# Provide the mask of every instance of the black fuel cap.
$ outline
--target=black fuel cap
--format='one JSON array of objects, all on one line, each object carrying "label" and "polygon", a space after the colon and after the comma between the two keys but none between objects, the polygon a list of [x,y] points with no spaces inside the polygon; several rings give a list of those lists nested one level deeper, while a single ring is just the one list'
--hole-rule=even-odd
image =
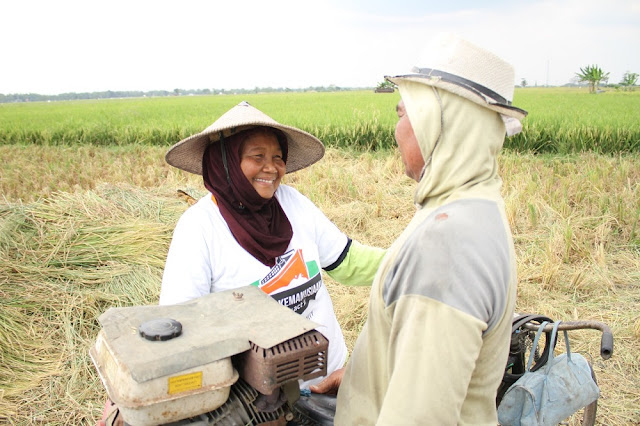
[{"label": "black fuel cap", "polygon": [[175,320],[167,318],[157,318],[145,322],[139,326],[138,330],[140,335],[146,339],[152,341],[165,341],[180,336],[182,331],[182,327],[181,323]]}]

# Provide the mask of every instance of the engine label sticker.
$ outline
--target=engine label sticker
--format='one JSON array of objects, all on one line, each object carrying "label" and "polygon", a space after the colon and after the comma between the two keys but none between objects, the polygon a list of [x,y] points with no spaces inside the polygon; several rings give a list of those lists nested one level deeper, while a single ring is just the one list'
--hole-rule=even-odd
[{"label": "engine label sticker", "polygon": [[202,387],[202,371],[178,376],[170,377],[168,380],[168,394],[174,394],[199,389]]}]

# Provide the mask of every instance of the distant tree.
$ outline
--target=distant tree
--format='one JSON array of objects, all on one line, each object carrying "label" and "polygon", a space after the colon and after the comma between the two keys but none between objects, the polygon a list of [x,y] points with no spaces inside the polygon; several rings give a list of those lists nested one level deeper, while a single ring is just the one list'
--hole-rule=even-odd
[{"label": "distant tree", "polygon": [[521,86],[524,87],[528,86],[526,85],[528,84],[526,79],[524,78],[522,78],[521,82]]},{"label": "distant tree", "polygon": [[636,85],[638,81],[639,76],[638,73],[634,73],[627,71],[623,76],[622,80],[620,81],[620,85],[624,87],[627,90],[631,90],[631,87]]},{"label": "distant tree", "polygon": [[384,80],[377,85],[374,91],[376,93],[392,93],[395,91],[396,85],[386,80]]},{"label": "distant tree", "polygon": [[580,78],[576,75],[576,76],[571,77],[569,81],[569,85],[574,85],[578,86],[581,81]]},{"label": "distant tree", "polygon": [[85,92],[77,93],[75,92],[63,93],[56,95],[42,95],[33,93],[13,94],[4,94],[0,93],[0,103],[17,102],[28,102],[57,101],[87,99],[121,98],[144,97],[177,96],[196,95],[208,95],[212,93],[219,94],[245,94],[263,92],[305,92],[310,91],[323,92],[344,91],[370,89],[372,87],[340,87],[335,85],[331,85],[327,87],[321,86],[296,89],[287,88],[257,87],[250,89],[183,89],[177,88],[172,91],[162,90],[156,90],[144,92],[140,91],[121,91]]},{"label": "distant tree", "polygon": [[605,73],[598,65],[589,65],[583,68],[580,68],[580,73],[576,73],[576,75],[580,81],[588,82],[589,86],[589,93],[596,93],[601,82],[607,82],[609,77],[609,72]]},{"label": "distant tree", "polygon": [[377,88],[395,88],[395,85],[391,82],[387,80],[384,80],[377,85]]}]

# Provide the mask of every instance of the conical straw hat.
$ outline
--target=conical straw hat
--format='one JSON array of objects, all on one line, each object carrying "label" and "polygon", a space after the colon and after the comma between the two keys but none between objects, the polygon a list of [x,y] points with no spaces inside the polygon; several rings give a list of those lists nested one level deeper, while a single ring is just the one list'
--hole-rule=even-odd
[{"label": "conical straw hat", "polygon": [[320,160],[324,154],[324,146],[319,139],[308,133],[296,128],[280,124],[248,103],[243,101],[225,113],[212,124],[201,132],[186,138],[172,146],[165,155],[167,163],[180,169],[196,174],[202,175],[202,159],[206,148],[209,144],[219,142],[221,133],[225,138],[233,134],[258,126],[265,126],[277,129],[285,134],[288,144],[288,152],[286,170],[289,173],[302,169]]}]

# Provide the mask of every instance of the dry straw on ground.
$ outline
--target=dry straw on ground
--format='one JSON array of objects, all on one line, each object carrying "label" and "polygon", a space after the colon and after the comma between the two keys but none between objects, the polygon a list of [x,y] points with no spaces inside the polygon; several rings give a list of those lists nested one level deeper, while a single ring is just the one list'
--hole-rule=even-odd
[{"label": "dry straw on ground", "polygon": [[[55,158],[55,149],[39,148],[29,153],[33,180],[25,183],[20,175],[4,176],[0,183],[7,199],[0,205],[0,423],[31,424],[94,424],[101,412],[105,394],[86,353],[98,330],[96,317],[110,306],[157,303],[162,268],[174,224],[188,205],[174,194],[177,188],[195,195],[204,194],[196,178],[173,172],[162,164],[162,148],[139,151],[137,160],[109,149],[63,153],[69,164],[38,161],[38,155]],[[501,157],[501,172],[505,182],[503,190],[518,252],[519,282],[518,310],[545,314],[557,319],[592,319],[606,322],[613,330],[616,342],[613,357],[605,362],[598,357],[599,335],[593,331],[572,332],[572,348],[591,355],[602,392],[598,416],[599,425],[640,424],[640,396],[636,387],[640,380],[640,240],[638,222],[640,214],[639,157],[606,157],[587,155],[565,158],[551,158],[507,154]],[[310,197],[345,232],[364,243],[388,246],[413,215],[412,182],[403,175],[401,162],[396,154],[365,154],[357,156],[330,149],[324,160],[309,169],[286,176],[286,181]],[[346,288],[326,278],[350,349],[366,317],[369,288]],[[86,167],[69,174],[64,168],[83,161]]]}]

